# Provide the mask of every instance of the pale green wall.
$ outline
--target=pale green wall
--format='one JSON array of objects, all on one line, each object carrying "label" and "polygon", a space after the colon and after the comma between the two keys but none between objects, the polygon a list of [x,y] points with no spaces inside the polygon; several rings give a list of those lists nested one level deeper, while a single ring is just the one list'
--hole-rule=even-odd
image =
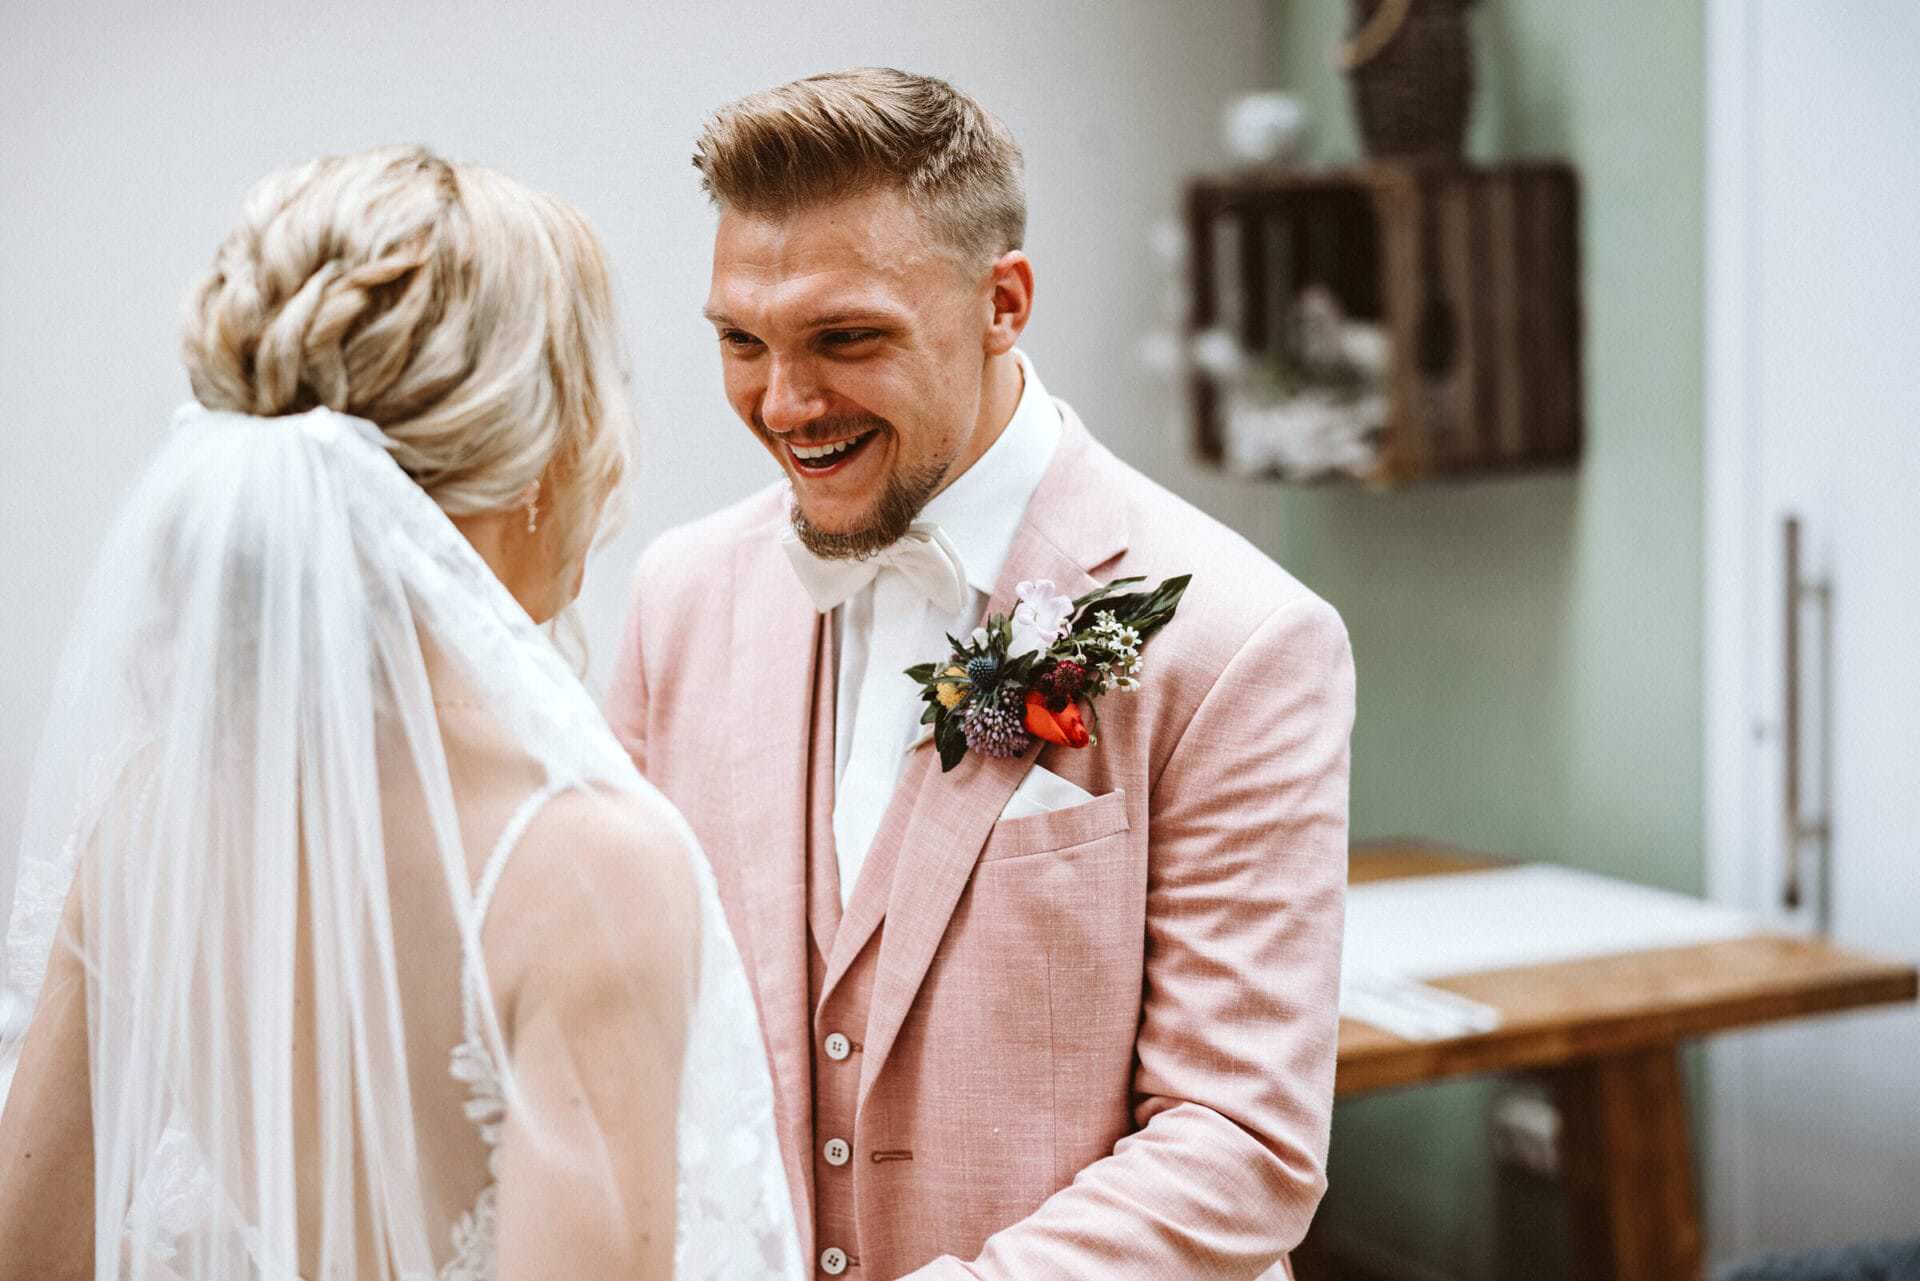
[{"label": "pale green wall", "polygon": [[[1475,13],[1480,84],[1470,150],[1476,158],[1535,155],[1568,157],[1581,175],[1588,452],[1576,473],[1383,495],[1274,488],[1275,514],[1260,524],[1269,551],[1342,610],[1352,634],[1359,679],[1352,808],[1356,836],[1412,833],[1581,867],[1692,892],[1702,887],[1701,679],[1703,347],[1704,19],[1691,0],[1482,0]],[[1462,1279],[1553,1276],[1559,1236],[1551,1200],[1491,1167],[1484,1144],[1488,1083],[1465,1083],[1354,1102],[1338,1109],[1326,1221]],[[1314,116],[1313,159],[1350,160],[1357,150],[1344,86],[1329,57],[1348,15],[1345,0],[1269,0],[1274,79],[1304,95]]]}]

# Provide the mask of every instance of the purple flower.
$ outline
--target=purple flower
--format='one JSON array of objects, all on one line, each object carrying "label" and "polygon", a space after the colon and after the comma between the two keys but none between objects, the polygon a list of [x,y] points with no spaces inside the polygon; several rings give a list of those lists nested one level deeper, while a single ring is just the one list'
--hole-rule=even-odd
[{"label": "purple flower", "polygon": [[1008,695],[1013,694],[1016,705],[1021,700],[1017,692],[1003,689],[997,697],[973,704],[966,713],[962,728],[969,749],[991,756],[1006,757],[1018,756],[1030,746],[1032,739],[1025,726],[1023,710],[1009,705]]}]

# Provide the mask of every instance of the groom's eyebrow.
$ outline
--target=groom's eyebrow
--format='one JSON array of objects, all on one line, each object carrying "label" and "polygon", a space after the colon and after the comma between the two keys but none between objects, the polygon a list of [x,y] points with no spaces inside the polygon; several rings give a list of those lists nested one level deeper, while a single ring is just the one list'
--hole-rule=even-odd
[{"label": "groom's eyebrow", "polygon": [[868,326],[886,326],[895,323],[895,318],[890,313],[876,310],[853,310],[832,312],[813,318],[804,325],[809,329],[824,329],[857,325]]},{"label": "groom's eyebrow", "polygon": [[[893,313],[882,309],[868,310],[846,310],[831,312],[807,319],[800,327],[807,330],[818,330],[854,326],[891,328],[898,324],[900,318]],[[703,311],[704,318],[715,326],[727,328],[739,327],[733,319],[724,313],[710,308]]]}]

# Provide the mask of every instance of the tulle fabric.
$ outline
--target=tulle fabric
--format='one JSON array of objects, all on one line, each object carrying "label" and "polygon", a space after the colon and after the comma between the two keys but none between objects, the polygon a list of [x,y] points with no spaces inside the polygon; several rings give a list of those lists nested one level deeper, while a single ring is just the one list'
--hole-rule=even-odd
[{"label": "tulle fabric", "polygon": [[[80,611],[30,793],[7,945],[9,983],[33,999],[54,946],[79,947],[87,969],[98,1277],[420,1279],[488,1275],[486,1251],[455,1253],[491,1183],[488,1146],[470,1112],[474,1045],[493,1073],[500,1111],[534,1126],[547,1101],[524,1097],[486,980],[473,889],[514,808],[541,788],[654,799],[565,662],[435,505],[389,458],[377,427],[327,411],[263,420],[188,407],[113,529]],[[747,983],[695,838],[662,801],[698,880],[700,958],[679,1112],[678,1277],[692,1279],[803,1276],[774,1130],[768,1068]],[[501,899],[490,929],[511,929],[512,901]],[[465,1074],[451,1058],[472,1030]],[[463,1003],[462,973],[484,997]]]}]

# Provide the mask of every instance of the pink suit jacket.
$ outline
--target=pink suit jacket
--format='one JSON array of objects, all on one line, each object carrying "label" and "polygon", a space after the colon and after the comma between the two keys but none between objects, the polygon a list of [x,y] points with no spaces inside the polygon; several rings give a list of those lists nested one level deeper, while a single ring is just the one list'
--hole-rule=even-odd
[{"label": "pink suit jacket", "polygon": [[[873,965],[854,1150],[911,1149],[912,1161],[854,1162],[860,1281],[896,1278],[1125,1281],[1282,1276],[1322,1194],[1334,1077],[1353,695],[1351,654],[1337,613],[1249,544],[1116,459],[1062,406],[1066,434],[1026,513],[988,610],[1009,611],[1019,580],[1049,579],[1071,596],[1120,576],[1194,574],[1177,616],[1146,648],[1142,690],[1101,699],[1099,742],[1000,759],[971,754],[946,774],[929,744],[913,749],[868,857],[869,866],[833,939],[826,993],[857,965]],[[784,483],[659,539],[643,558],[608,713],[639,766],[681,808],[704,845],[755,989],[774,1077],[778,1126],[806,1256],[813,1258],[812,1012],[808,1009],[807,821],[831,800],[831,778],[808,789],[809,736],[832,716],[814,694],[830,623],[813,609],[778,544],[786,521]],[[998,821],[1004,806],[1035,759],[1096,797],[1074,808]]]}]

